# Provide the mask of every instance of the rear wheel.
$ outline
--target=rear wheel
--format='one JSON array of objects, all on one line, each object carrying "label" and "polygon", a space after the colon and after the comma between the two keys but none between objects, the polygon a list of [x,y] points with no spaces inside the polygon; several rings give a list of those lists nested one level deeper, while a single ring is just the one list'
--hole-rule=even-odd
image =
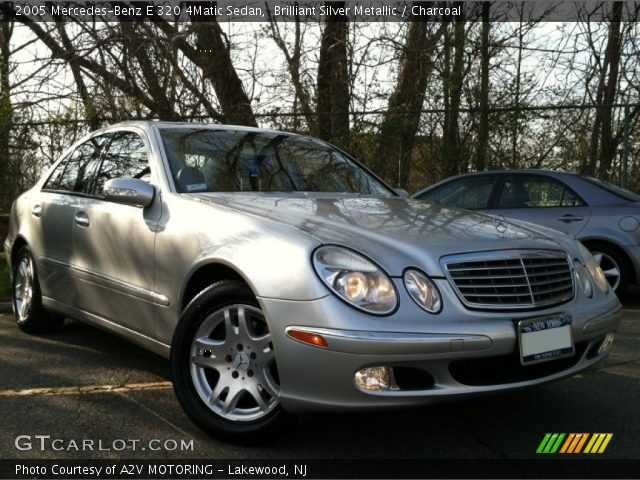
[{"label": "rear wheel", "polygon": [[236,441],[250,441],[273,429],[283,420],[284,414],[280,405],[279,380],[271,335],[266,319],[255,298],[246,285],[237,281],[222,281],[207,288],[196,297],[185,310],[177,327],[172,346],[172,366],[175,392],[182,406],[191,419],[202,429],[213,435]]},{"label": "rear wheel", "polygon": [[605,244],[595,243],[587,246],[591,252],[602,270],[612,289],[619,296],[626,290],[629,284],[630,272],[629,267],[625,261],[624,257],[620,254],[618,250]]},{"label": "rear wheel", "polygon": [[35,265],[30,249],[25,245],[19,251],[13,266],[13,306],[15,318],[18,326],[24,331],[30,333],[39,333],[58,331],[64,323],[64,317],[46,312],[42,304],[42,297]]}]

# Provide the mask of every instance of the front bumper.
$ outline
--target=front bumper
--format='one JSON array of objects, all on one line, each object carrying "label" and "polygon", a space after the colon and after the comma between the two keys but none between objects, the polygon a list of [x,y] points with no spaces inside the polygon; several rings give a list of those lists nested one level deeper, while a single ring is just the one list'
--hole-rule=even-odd
[{"label": "front bumper", "polygon": [[[260,302],[270,321],[281,386],[281,399],[284,408],[291,411],[366,409],[420,405],[470,396],[524,388],[556,380],[592,367],[606,358],[606,353],[596,354],[600,343],[609,332],[615,331],[622,317],[622,309],[615,295],[602,295],[590,300],[577,298],[564,305],[533,312],[480,312],[467,310],[455,301],[455,296],[444,280],[438,286],[445,299],[445,309],[438,315],[430,315],[421,310],[399,288],[401,309],[389,317],[373,317],[354,310],[332,296],[312,301],[294,301],[260,298]],[[572,333],[576,349],[575,356],[525,367],[520,365],[515,324],[521,319],[549,315],[565,312],[572,315]],[[392,389],[384,391],[364,391],[355,386],[354,375],[360,368],[389,365],[403,382],[392,380]],[[286,330],[292,327],[320,334],[327,340],[327,347],[321,348],[302,343],[287,336]]]}]

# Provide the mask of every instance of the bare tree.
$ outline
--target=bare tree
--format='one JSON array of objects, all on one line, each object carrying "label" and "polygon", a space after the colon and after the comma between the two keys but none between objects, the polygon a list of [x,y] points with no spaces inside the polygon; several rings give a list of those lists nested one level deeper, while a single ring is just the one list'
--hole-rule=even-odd
[{"label": "bare tree", "polygon": [[284,55],[289,74],[295,93],[295,97],[294,104],[299,104],[301,111],[307,125],[308,132],[314,135],[319,135],[318,128],[318,122],[312,104],[312,95],[307,87],[304,83],[302,73],[302,32],[300,18],[296,13],[294,25],[293,42],[291,49],[282,33],[278,22],[274,20],[268,10],[270,35],[276,45]]},{"label": "bare tree", "polygon": [[401,174],[397,181],[400,187],[406,185],[411,172],[410,154],[413,148],[421,117],[417,112],[422,109],[425,97],[425,93],[433,67],[433,57],[436,47],[447,25],[442,23],[434,32],[429,23],[418,21],[410,23],[402,50],[395,89],[389,97],[389,102],[380,131],[376,158],[373,165],[377,172],[389,179],[394,165],[399,164]]},{"label": "bare tree", "polygon": [[[608,38],[603,60],[599,72],[597,90],[595,101],[598,106],[592,131],[588,168],[586,173],[595,174],[597,169],[600,178],[608,179],[612,161],[615,155],[616,145],[613,137],[612,114],[612,105],[616,98],[618,83],[618,75],[620,63],[621,43],[621,22],[623,2],[614,2],[612,6],[611,17],[608,29]],[[598,159],[600,163],[598,168]]]}]

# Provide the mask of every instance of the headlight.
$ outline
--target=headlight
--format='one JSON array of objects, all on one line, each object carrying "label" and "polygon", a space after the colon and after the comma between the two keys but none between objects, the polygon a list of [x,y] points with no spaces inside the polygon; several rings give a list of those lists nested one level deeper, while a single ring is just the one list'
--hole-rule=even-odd
[{"label": "headlight", "polygon": [[597,286],[603,293],[607,293],[609,290],[609,283],[597,262],[591,253],[582,243],[578,241],[578,246],[579,252],[585,264],[587,270],[593,279]]},{"label": "headlight", "polygon": [[442,307],[442,303],[440,294],[434,283],[424,274],[417,270],[409,269],[404,272],[404,284],[412,299],[423,309],[430,313],[434,314],[439,313]]},{"label": "headlight", "polygon": [[591,298],[593,294],[593,289],[591,279],[584,265],[578,260],[574,260],[573,264],[576,277],[577,281],[581,288],[583,293],[589,298]]},{"label": "headlight", "polygon": [[397,296],[394,285],[387,275],[372,262],[363,256],[345,248],[336,246],[322,246],[315,251],[313,257],[313,263],[317,273],[327,286],[338,296],[353,306],[366,312],[381,315],[391,313],[397,306]]}]

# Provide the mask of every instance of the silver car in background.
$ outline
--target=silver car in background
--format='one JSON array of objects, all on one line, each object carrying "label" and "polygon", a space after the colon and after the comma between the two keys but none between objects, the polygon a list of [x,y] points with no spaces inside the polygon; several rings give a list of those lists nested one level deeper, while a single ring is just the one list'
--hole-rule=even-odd
[{"label": "silver car in background", "polygon": [[640,283],[640,195],[610,183],[586,176],[572,173],[541,170],[501,170],[466,174],[446,179],[417,193],[412,197],[428,202],[434,202],[449,206],[488,213],[516,220],[529,222],[562,231],[580,240],[593,254],[613,289],[620,295],[627,289],[628,285]]},{"label": "silver car in background", "polygon": [[69,148],[39,182],[14,202],[5,250],[12,267],[15,317],[20,329],[35,333],[60,328],[66,316],[106,329],[170,359],[176,396],[191,419],[205,431],[229,439],[253,438],[278,426],[289,412],[373,409],[412,406],[528,387],[570,376],[604,361],[623,311],[591,253],[571,237],[547,229],[522,226],[484,215],[402,198],[353,159],[323,141],[289,133],[228,126],[133,121],[96,131]]}]

